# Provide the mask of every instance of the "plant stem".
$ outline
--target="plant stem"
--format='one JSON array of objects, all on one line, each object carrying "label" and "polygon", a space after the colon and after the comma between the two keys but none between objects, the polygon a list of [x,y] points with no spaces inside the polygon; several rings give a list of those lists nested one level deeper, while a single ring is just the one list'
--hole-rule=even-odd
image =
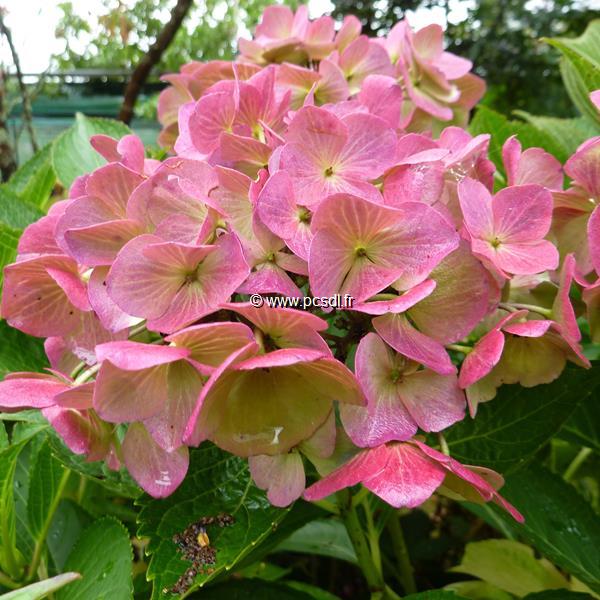
[{"label": "plant stem", "polygon": [[71,473],[70,469],[65,468],[62,476],[59,482],[56,493],[51,503],[41,531],[38,538],[37,538],[32,559],[27,572],[27,582],[33,581],[39,566],[49,529],[53,518]]},{"label": "plant stem", "polygon": [[84,383],[90,379],[99,371],[101,365],[102,364],[98,363],[87,369],[81,373],[75,378],[74,383],[77,385]]},{"label": "plant stem", "polygon": [[338,515],[340,514],[337,506],[333,503],[326,500],[319,500],[317,501],[312,501],[312,505],[313,504],[333,514]]},{"label": "plant stem", "polygon": [[338,493],[340,514],[349,536],[357,556],[358,563],[367,582],[371,595],[372,600],[382,597],[385,589],[385,585],[382,575],[377,569],[370,554],[369,547],[361,526],[356,509],[352,502],[352,496],[348,490],[344,490]]},{"label": "plant stem", "polygon": [[509,310],[518,309],[523,309],[540,314],[547,317],[552,317],[552,310],[535,305],[518,303],[501,303],[500,305],[501,307]]},{"label": "plant stem", "polygon": [[571,481],[578,469],[592,452],[592,449],[587,447],[583,447],[575,457],[569,465],[566,470],[563,477],[566,482]]},{"label": "plant stem", "polygon": [[1,572],[0,573],[0,585],[10,589],[17,589],[21,586],[15,582],[7,575]]},{"label": "plant stem", "polygon": [[411,594],[417,591],[413,570],[398,513],[394,512],[387,524],[396,556],[400,579],[406,594]]},{"label": "plant stem", "polygon": [[472,347],[458,344],[450,344],[446,346],[447,349],[456,351],[460,352],[464,354],[469,354],[473,349]]},{"label": "plant stem", "polygon": [[373,516],[369,502],[368,497],[367,497],[362,505],[365,512],[367,524],[367,535],[374,565],[379,573],[382,573],[382,562],[379,544],[379,535],[375,527]]},{"label": "plant stem", "polygon": [[440,444],[440,448],[442,453],[447,456],[450,456],[450,453],[448,445],[444,435],[440,432],[438,434],[438,439]]}]

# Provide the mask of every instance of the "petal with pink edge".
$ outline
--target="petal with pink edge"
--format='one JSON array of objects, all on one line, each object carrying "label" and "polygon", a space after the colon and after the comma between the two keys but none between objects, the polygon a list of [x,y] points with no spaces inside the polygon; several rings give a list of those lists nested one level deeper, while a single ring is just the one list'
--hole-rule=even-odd
[{"label": "petal with pink edge", "polygon": [[479,261],[473,256],[465,242],[461,242],[460,246],[443,260],[429,275],[436,284],[435,289],[414,306],[410,308],[409,316],[422,333],[444,344],[456,342],[469,334],[487,313],[491,294],[492,281],[487,271]]},{"label": "petal with pink edge", "polygon": [[588,240],[590,257],[597,275],[600,277],[600,210],[597,206],[592,213],[588,222]]},{"label": "petal with pink edge", "polygon": [[149,329],[171,333],[216,310],[222,303],[227,301],[249,274],[249,267],[245,260],[240,242],[234,234],[225,234],[218,238],[211,252],[202,260],[194,264],[194,279],[189,281],[184,277],[177,292],[171,299],[166,311],[158,317],[151,318],[148,322]]},{"label": "petal with pink edge", "polygon": [[388,459],[384,470],[364,480],[363,485],[395,508],[404,507],[413,508],[420,505],[431,496],[444,480],[445,474],[444,469],[427,457],[415,447],[407,443],[394,443],[387,445]]},{"label": "petal with pink edge", "polygon": [[189,356],[190,352],[187,348],[148,344],[130,341],[123,341],[119,342],[109,342],[96,346],[96,355],[99,362],[108,360],[116,367],[122,370],[133,371],[137,371],[174,362]]},{"label": "petal with pink edge", "polygon": [[129,427],[122,444],[123,458],[129,472],[140,486],[149,494],[156,498],[163,498],[173,493],[183,480],[187,472],[189,461],[188,449],[184,446],[172,452],[167,452],[158,446],[144,427],[138,423],[133,423]]},{"label": "petal with pink edge", "polygon": [[492,210],[492,199],[490,194],[486,187],[479,182],[469,178],[465,178],[458,185],[458,196],[466,228],[472,237],[487,239],[494,235],[494,218]]},{"label": "petal with pink edge", "polygon": [[167,337],[165,341],[189,350],[189,358],[201,364],[216,367],[235,351],[253,341],[253,335],[249,327],[241,323],[227,322],[214,322],[189,327]]},{"label": "petal with pink edge", "polygon": [[49,375],[41,375],[34,378],[22,378],[6,379],[0,383],[0,410],[9,410],[29,408],[38,408],[40,409],[55,405],[55,396],[70,388],[67,384]]},{"label": "petal with pink edge", "polygon": [[139,318],[130,316],[119,308],[109,296],[107,292],[107,285],[106,281],[109,271],[109,267],[94,267],[88,282],[88,296],[90,304],[104,327],[111,332],[116,332],[121,331],[140,322]]},{"label": "petal with pink edge", "polygon": [[267,497],[274,506],[283,507],[288,506],[302,495],[305,487],[305,477],[304,468],[300,454],[296,452],[271,456],[263,455],[251,456],[248,460],[251,476],[258,487],[267,490]]},{"label": "petal with pink edge", "polygon": [[373,321],[373,325],[378,334],[393,348],[399,353],[420,363],[441,375],[447,375],[455,373],[456,369],[452,363],[443,345],[423,334],[413,327],[405,316],[401,314],[377,316]]},{"label": "petal with pink edge", "polygon": [[492,208],[494,223],[494,234],[504,243],[515,243],[526,242],[542,238],[548,233],[551,224],[553,203],[551,193],[539,185],[530,184],[528,185],[518,185],[500,190],[494,197],[492,204]]},{"label": "petal with pink edge", "polygon": [[168,394],[167,385],[168,365],[162,365],[137,371],[130,371],[117,368],[109,361],[104,361],[97,375],[93,398],[93,407],[101,418],[112,423],[131,422],[149,418],[157,414],[164,408]]},{"label": "petal with pink edge", "polygon": [[417,432],[417,425],[400,398],[398,386],[394,379],[394,375],[402,365],[403,360],[394,354],[376,334],[369,333],[361,341],[356,352],[356,374],[367,399],[367,407],[361,407],[346,405],[340,405],[340,415],[344,428],[354,443],[360,447],[373,447],[394,440],[405,440],[410,438]]},{"label": "petal with pink edge", "polygon": [[[11,326],[31,335],[42,337],[67,335],[76,329],[80,321],[80,312],[70,301],[65,291],[56,280],[60,271],[71,281],[73,277],[77,277],[77,264],[67,256],[49,255],[20,261],[4,268],[4,292],[2,296],[1,315]],[[48,268],[52,269],[54,277],[48,272]]]},{"label": "petal with pink edge", "polygon": [[306,489],[302,497],[309,501],[320,500],[342,489],[353,486],[384,471],[388,460],[388,453],[387,446],[382,445],[372,449],[364,450],[355,455],[352,459],[342,465],[325,477],[315,483]]},{"label": "petal with pink edge", "polygon": [[166,402],[162,411],[149,418],[144,420],[144,425],[154,440],[160,447],[169,452],[173,451],[182,445],[182,438],[188,421],[197,401],[203,385],[203,378],[196,368],[186,361],[178,361],[168,366]]}]

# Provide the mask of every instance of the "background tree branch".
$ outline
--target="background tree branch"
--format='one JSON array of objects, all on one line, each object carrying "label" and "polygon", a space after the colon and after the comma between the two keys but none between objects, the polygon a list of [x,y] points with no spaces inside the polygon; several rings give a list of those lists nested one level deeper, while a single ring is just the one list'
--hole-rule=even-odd
[{"label": "background tree branch", "polygon": [[152,69],[160,60],[163,53],[168,47],[175,36],[189,10],[193,3],[193,0],[179,0],[171,13],[171,17],[169,21],[160,32],[155,41],[150,47],[148,51],[133,72],[128,82],[125,90],[123,103],[120,110],[118,119],[125,123],[129,124],[133,116],[135,104],[143,86],[147,79]]},{"label": "background tree branch", "polygon": [[26,86],[24,82],[19,57],[13,42],[11,32],[4,22],[4,15],[0,9],[0,33],[2,33],[7,41],[15,68],[17,79],[22,100],[23,112],[23,121],[29,136],[33,153],[37,152],[38,147],[32,121],[32,110],[30,97]]}]

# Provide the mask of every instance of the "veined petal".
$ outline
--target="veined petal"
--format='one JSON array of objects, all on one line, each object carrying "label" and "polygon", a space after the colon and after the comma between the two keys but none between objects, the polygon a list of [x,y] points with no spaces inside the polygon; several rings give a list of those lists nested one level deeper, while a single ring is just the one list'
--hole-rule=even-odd
[{"label": "veined petal", "polygon": [[183,446],[172,452],[167,452],[157,445],[142,424],[134,423],[129,426],[122,445],[123,457],[127,469],[140,486],[149,494],[156,498],[163,498],[173,493],[183,480],[187,472],[189,464],[189,456],[187,447]]},{"label": "veined petal", "polygon": [[424,365],[443,376],[455,373],[456,369],[452,363],[443,345],[418,331],[412,326],[403,314],[393,314],[379,316],[373,319],[373,325],[378,334],[391,346],[398,352]]}]

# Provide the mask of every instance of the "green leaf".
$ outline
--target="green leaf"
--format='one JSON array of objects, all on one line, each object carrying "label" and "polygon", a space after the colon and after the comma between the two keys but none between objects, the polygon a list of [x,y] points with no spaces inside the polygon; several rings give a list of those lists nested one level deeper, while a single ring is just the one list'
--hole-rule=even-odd
[{"label": "green leaf", "polygon": [[37,455],[31,469],[29,490],[27,506],[28,520],[34,536],[38,536],[49,524],[48,519],[52,517],[64,485],[68,472],[53,455],[48,441],[46,440]]},{"label": "green leaf", "polygon": [[75,544],[77,542],[85,528],[90,525],[91,520],[90,516],[73,501],[68,499],[62,499],[59,504],[53,519],[48,533],[47,542],[48,549],[57,571],[63,571],[65,563]]},{"label": "green leaf", "polygon": [[[49,365],[44,351],[43,340],[29,336],[9,326],[4,320],[0,320],[0,338],[2,342],[0,345],[0,379],[4,378],[7,373],[18,371],[41,371]],[[0,236],[2,235],[0,224]]]},{"label": "green leaf", "polygon": [[150,537],[148,550],[152,555],[146,576],[154,582],[153,599],[165,597],[161,590],[171,588],[190,565],[180,557],[172,540],[173,535],[183,531],[187,526],[201,518],[226,513],[232,515],[235,520],[234,524],[226,527],[208,526],[207,530],[211,544],[216,550],[216,562],[211,573],[199,574],[194,581],[194,586],[202,586],[223,574],[245,565],[244,560],[263,544],[268,543],[270,535],[279,528],[285,528],[286,516],[293,516],[293,510],[271,507],[264,492],[255,487],[250,477],[246,460],[229,454],[208,443],[191,451],[189,472],[179,488],[170,497],[160,500],[143,496],[138,502],[142,507],[139,517],[139,536]]},{"label": "green leaf", "polygon": [[23,200],[13,192],[5,185],[0,185],[0,221],[5,224],[16,229],[23,229],[44,215],[44,213],[37,207]]},{"label": "green leaf", "polygon": [[270,582],[254,579],[237,581],[233,580],[225,583],[214,585],[188,597],[192,599],[207,600],[309,600],[313,597],[303,591],[296,590],[281,583]]},{"label": "green leaf", "polygon": [[45,209],[56,181],[56,176],[52,163],[52,156],[51,145],[50,143],[36,153],[13,174],[5,186],[24,201],[40,209]]},{"label": "green leaf", "polygon": [[600,18],[590,22],[582,35],[576,38],[546,38],[545,41],[562,51],[564,64],[561,65],[561,71],[566,88],[574,103],[583,115],[586,115],[600,125],[600,116],[596,108],[589,99],[589,93],[600,88]]},{"label": "green leaf", "polygon": [[49,442],[55,457],[59,461],[68,468],[91,479],[112,492],[130,498],[136,498],[141,494],[141,490],[135,483],[127,471],[123,467],[120,471],[115,471],[107,467],[104,461],[88,462],[85,456],[75,454],[66,446],[61,438],[52,430],[49,433]]},{"label": "green leaf", "polygon": [[40,600],[70,583],[80,578],[80,573],[68,572],[27,586],[3,595],[1,600]]},{"label": "green leaf", "polygon": [[600,384],[600,365],[596,362],[590,370],[584,370],[569,363],[558,379],[551,383],[530,388],[525,388],[518,385],[502,385],[495,399],[479,406],[476,419],[466,419],[447,430],[446,437],[451,455],[461,462],[489,467],[506,473],[523,465],[556,434],[573,413],[579,402],[584,402],[593,395]]},{"label": "green leaf", "polygon": [[600,452],[600,404],[595,396],[589,395],[585,400],[581,401],[576,409],[570,418],[558,433],[559,437],[565,440],[576,444],[591,448],[597,452]]},{"label": "green leaf", "polygon": [[502,147],[505,141],[512,135],[517,135],[519,141],[524,149],[531,147],[541,147],[561,160],[565,160],[566,156],[561,147],[552,136],[528,123],[510,120],[505,116],[481,104],[477,109],[475,115],[469,126],[469,131],[472,135],[491,134],[491,139],[489,149],[489,157],[497,167],[501,174],[505,175],[504,166],[502,160]]},{"label": "green leaf", "polygon": [[509,501],[515,505],[525,518],[525,522],[521,524],[515,522],[495,506],[491,507],[499,519],[507,523],[511,530],[531,544],[546,558],[583,582],[596,592],[600,592],[600,520],[591,507],[578,493],[574,487],[539,464],[533,464],[510,475],[501,491],[502,495]]},{"label": "green leaf", "polygon": [[588,119],[583,117],[567,119],[533,115],[524,111],[515,111],[515,114],[552,139],[556,147],[560,149],[560,153],[555,154],[558,159],[564,163],[576,151],[580,144],[595,135],[600,135],[600,125],[594,123]]},{"label": "green leaf", "polygon": [[356,564],[357,560],[355,552],[345,527],[339,520],[331,519],[316,520],[309,523],[295,532],[276,548],[278,552],[294,552],[331,557]]},{"label": "green leaf", "polygon": [[99,600],[131,600],[133,592],[132,571],[132,550],[129,533],[119,521],[111,517],[106,517],[96,521],[86,529],[72,551],[65,565],[66,569],[80,573],[82,578],[68,587],[61,590],[55,596],[56,600],[78,600],[92,598]]},{"label": "green leaf", "polygon": [[478,578],[500,589],[520,597],[533,592],[556,588],[568,587],[568,583],[553,565],[535,558],[533,548],[512,540],[486,540],[467,544],[463,558],[459,566],[453,567],[451,571],[470,575]]},{"label": "green leaf", "polygon": [[13,262],[14,262],[17,252],[17,247],[22,231],[4,223],[0,222],[0,292],[2,287],[3,277],[3,270],[5,266]]},{"label": "green leaf", "polygon": [[12,577],[17,577],[19,573],[19,557],[16,546],[16,518],[14,488],[14,479],[18,456],[30,439],[25,439],[12,445],[0,452],[0,568],[6,572]]},{"label": "green leaf", "polygon": [[9,443],[7,432],[3,422],[0,422],[0,450],[4,449],[4,448],[8,447]]},{"label": "green leaf", "polygon": [[52,146],[52,164],[59,180],[65,188],[69,188],[77,177],[86,174],[103,165],[106,161],[94,150],[89,141],[92,136],[98,134],[103,134],[118,138],[131,133],[130,129],[122,123],[112,120],[85,116],[77,112],[75,124],[56,138]]}]

